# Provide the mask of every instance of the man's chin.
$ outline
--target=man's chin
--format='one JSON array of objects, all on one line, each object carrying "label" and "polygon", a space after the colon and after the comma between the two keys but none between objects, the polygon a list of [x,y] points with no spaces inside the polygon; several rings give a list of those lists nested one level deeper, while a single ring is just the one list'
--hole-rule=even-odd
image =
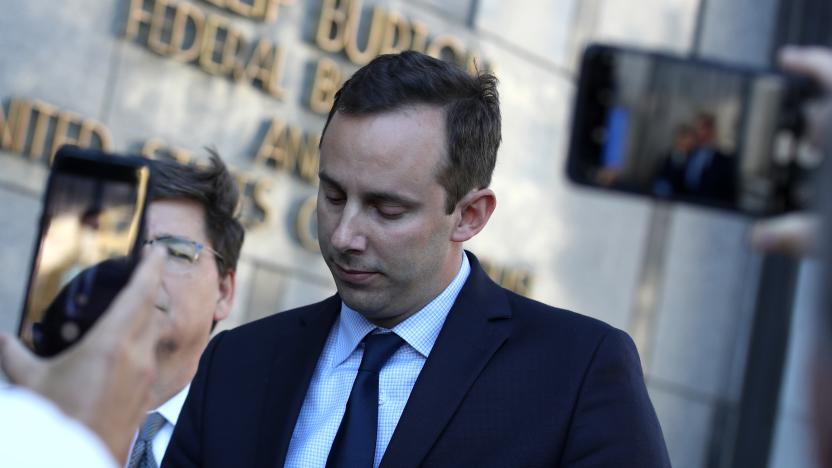
[{"label": "man's chin", "polygon": [[381,301],[376,297],[374,297],[366,291],[356,290],[348,286],[338,285],[338,291],[342,301],[349,307],[354,310],[369,318],[377,315],[381,315],[381,311],[386,304],[381,304]]},{"label": "man's chin", "polygon": [[356,294],[344,293],[339,287],[339,294],[343,302],[351,309],[357,312],[372,323],[384,328],[391,328],[406,318],[410,314],[397,315],[390,312],[390,306],[393,301],[378,297],[369,297]]}]

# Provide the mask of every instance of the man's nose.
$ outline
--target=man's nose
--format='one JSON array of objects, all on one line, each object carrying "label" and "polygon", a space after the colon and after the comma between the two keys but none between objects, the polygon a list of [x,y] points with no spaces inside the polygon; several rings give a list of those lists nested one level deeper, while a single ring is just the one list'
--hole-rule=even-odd
[{"label": "man's nose", "polygon": [[364,230],[362,215],[358,209],[349,207],[343,211],[333,232],[331,238],[331,243],[334,248],[343,253],[355,253],[362,252],[366,247],[367,239]]}]

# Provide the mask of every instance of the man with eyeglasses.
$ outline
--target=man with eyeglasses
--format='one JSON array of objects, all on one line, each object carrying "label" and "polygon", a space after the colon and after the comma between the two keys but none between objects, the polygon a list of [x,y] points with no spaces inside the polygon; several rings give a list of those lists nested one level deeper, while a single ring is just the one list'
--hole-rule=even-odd
[{"label": "man with eyeglasses", "polygon": [[128,460],[128,467],[155,467],[160,465],[202,353],[216,324],[229,316],[232,307],[235,289],[235,271],[244,237],[244,229],[236,217],[239,194],[234,179],[218,156],[213,152],[206,166],[185,166],[162,160],[154,160],[154,186],[146,220],[146,244],[165,246],[168,253],[156,307],[171,318],[162,331],[157,351],[158,372],[152,395],[151,411],[139,431]]}]

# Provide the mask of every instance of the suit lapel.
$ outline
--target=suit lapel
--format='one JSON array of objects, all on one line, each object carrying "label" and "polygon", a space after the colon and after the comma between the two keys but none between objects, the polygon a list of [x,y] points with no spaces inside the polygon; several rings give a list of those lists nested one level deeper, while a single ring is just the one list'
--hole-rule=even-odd
[{"label": "suit lapel", "polygon": [[449,421],[476,378],[511,332],[510,309],[504,291],[492,282],[479,265],[475,257],[469,253],[471,273],[451,310],[432,350],[416,382],[381,463],[381,468],[391,467],[402,468],[418,466],[427,454]]},{"label": "suit lapel", "polygon": [[272,367],[265,372],[267,392],[258,434],[257,451],[257,466],[266,467],[283,466],[295,424],[304,400],[313,373],[329,332],[340,310],[340,298],[336,295],[326,300],[316,308],[306,313],[299,314],[298,320],[285,327],[274,339]]}]

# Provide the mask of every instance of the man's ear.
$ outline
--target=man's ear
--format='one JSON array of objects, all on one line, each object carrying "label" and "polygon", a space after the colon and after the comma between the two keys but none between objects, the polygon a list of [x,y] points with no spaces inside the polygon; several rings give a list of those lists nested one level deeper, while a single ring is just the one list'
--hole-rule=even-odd
[{"label": "man's ear", "polygon": [[489,188],[481,188],[470,192],[458,202],[459,218],[451,236],[451,240],[457,242],[463,242],[468,240],[477,234],[484,228],[488,221],[496,206],[496,197],[493,191]]},{"label": "man's ear", "polygon": [[213,320],[216,322],[223,320],[229,316],[233,305],[236,283],[236,272],[233,270],[229,270],[224,276],[219,279],[219,296],[215,310]]}]

